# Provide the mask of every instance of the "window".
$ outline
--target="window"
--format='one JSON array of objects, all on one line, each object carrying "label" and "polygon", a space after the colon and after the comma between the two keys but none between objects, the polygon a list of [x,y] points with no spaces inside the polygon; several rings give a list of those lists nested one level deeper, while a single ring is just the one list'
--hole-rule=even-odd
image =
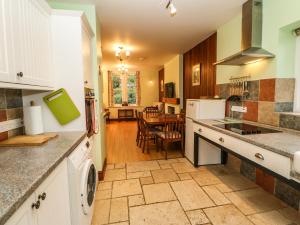
[{"label": "window", "polygon": [[296,47],[295,64],[295,73],[296,83],[295,90],[294,111],[296,112],[300,112],[300,36],[298,36],[296,40]]},{"label": "window", "polygon": [[109,86],[110,94],[109,92],[110,100],[110,104],[111,106],[115,106],[122,105],[122,103],[127,102],[129,106],[130,105],[139,105],[139,98],[140,100],[139,92],[140,94],[139,87],[139,73],[120,74],[118,73],[109,72]]}]

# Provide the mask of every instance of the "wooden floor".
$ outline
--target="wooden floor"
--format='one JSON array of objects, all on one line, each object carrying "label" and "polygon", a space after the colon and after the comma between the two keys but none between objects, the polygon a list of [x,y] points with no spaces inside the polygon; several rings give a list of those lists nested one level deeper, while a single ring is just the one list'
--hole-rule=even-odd
[{"label": "wooden floor", "polygon": [[[142,153],[142,149],[136,146],[136,138],[137,126],[135,121],[126,121],[120,122],[114,121],[107,124],[106,129],[106,139],[107,159],[107,163],[111,164],[114,163],[121,163],[139,161],[159,159],[164,159],[165,155],[165,152],[157,152],[155,143],[150,144],[150,154]],[[173,158],[182,157],[181,152],[176,145],[169,145],[168,148],[168,157]]]}]

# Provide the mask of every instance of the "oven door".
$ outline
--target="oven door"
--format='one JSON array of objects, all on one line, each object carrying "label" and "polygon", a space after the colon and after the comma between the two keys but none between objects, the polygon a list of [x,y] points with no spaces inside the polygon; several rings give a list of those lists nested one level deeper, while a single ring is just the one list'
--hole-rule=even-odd
[{"label": "oven door", "polygon": [[91,212],[94,201],[96,189],[96,178],[97,178],[96,174],[96,170],[94,165],[91,159],[89,159],[85,164],[83,167],[81,178],[82,178],[81,183],[80,193],[81,197],[81,202],[83,213],[86,215],[88,215],[93,212]]}]

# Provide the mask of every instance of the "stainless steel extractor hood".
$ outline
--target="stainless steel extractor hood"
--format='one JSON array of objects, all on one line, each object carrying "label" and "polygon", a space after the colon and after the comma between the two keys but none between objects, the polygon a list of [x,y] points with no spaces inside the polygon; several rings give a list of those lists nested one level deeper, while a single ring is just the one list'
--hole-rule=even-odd
[{"label": "stainless steel extractor hood", "polygon": [[242,36],[241,51],[231,56],[221,60],[215,63],[214,65],[234,65],[239,66],[248,64],[252,63],[268,58],[274,58],[275,55],[262,48],[262,28],[263,0],[249,0],[243,5],[242,26]]}]

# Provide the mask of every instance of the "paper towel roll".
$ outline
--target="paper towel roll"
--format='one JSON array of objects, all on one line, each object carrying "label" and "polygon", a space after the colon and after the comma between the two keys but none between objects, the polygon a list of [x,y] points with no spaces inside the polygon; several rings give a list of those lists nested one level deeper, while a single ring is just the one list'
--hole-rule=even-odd
[{"label": "paper towel roll", "polygon": [[300,151],[299,151],[295,153],[294,154],[294,158],[293,162],[294,170],[298,173],[300,174]]},{"label": "paper towel roll", "polygon": [[24,111],[23,109],[24,115],[24,121],[25,131],[26,135],[35,135],[40,134],[44,132],[43,125],[42,113],[41,106],[32,106],[28,107],[24,107]]}]

